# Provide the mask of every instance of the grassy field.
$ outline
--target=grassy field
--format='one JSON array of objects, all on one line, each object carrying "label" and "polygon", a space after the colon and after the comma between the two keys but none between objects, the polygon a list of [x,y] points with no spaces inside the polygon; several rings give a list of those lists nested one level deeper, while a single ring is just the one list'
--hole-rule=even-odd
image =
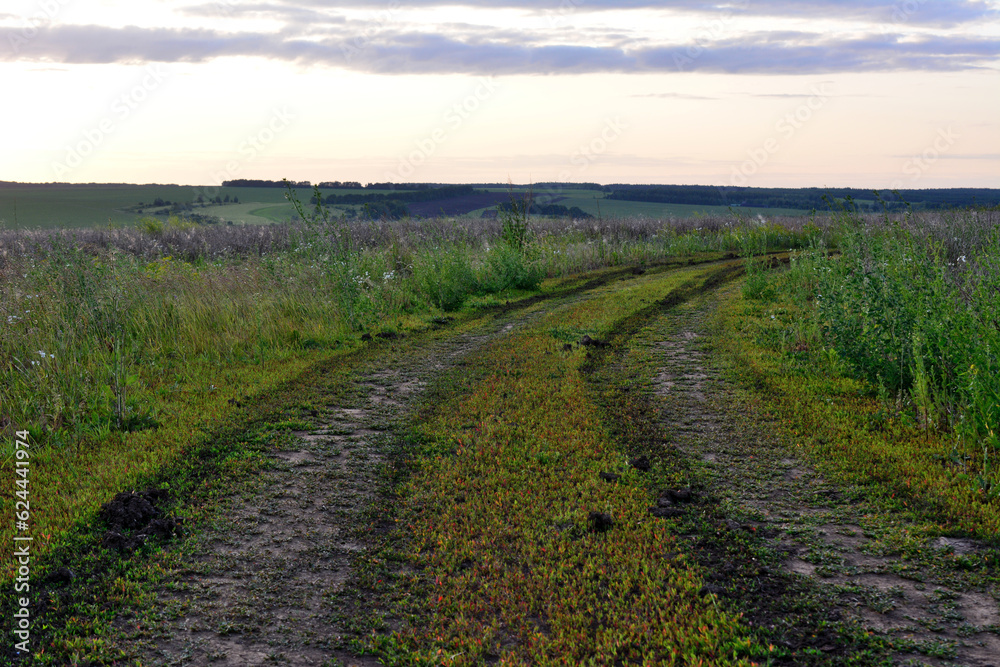
[{"label": "grassy field", "polygon": [[[729,664],[864,665],[926,659],[981,664],[1000,646],[1000,468],[997,306],[998,212],[971,211],[935,216],[756,219],[709,216],[692,220],[637,218],[599,221],[481,220],[384,221],[360,226],[314,218],[297,224],[198,227],[179,221],[142,229],[0,231],[0,474],[12,481],[29,460],[33,630],[30,655],[3,653],[2,664],[168,664],[182,654],[210,660],[352,663],[374,653],[386,664]],[[17,561],[4,550],[2,615],[14,618]],[[0,540],[9,544],[24,527],[0,525]],[[148,490],[118,498],[133,514],[105,505],[121,491]],[[267,216],[242,198],[234,214]],[[3,516],[14,515],[17,497],[3,496]]]},{"label": "grassy field", "polygon": [[[284,188],[262,188],[161,185],[68,185],[50,186],[28,185],[0,185],[0,228],[12,229],[59,228],[88,228],[98,226],[132,226],[144,216],[162,209],[151,206],[156,199],[184,204],[195,202],[199,196],[206,198],[222,197],[239,198],[239,205],[196,207],[193,212],[218,216],[227,221],[239,222],[246,219],[247,223],[288,221],[294,211],[285,199]],[[368,190],[328,190],[324,194],[372,193],[380,191]],[[300,190],[295,193],[305,202],[312,196],[311,191]],[[133,209],[141,203],[147,205],[141,212]],[[260,215],[250,212],[261,209]]]},{"label": "grassy field", "polygon": [[[58,228],[86,228],[98,226],[132,226],[145,216],[165,212],[166,208],[151,205],[158,199],[174,203],[194,204],[199,196],[211,200],[218,196],[238,200],[239,204],[197,205],[191,212],[212,216],[237,224],[267,224],[290,221],[296,213],[294,207],[286,201],[284,188],[153,185],[67,185],[49,186],[27,185],[0,185],[0,228],[13,229]],[[727,207],[697,206],[604,200],[602,191],[567,190],[558,203],[568,207],[577,206],[591,215],[610,218],[647,217],[657,219],[667,217],[698,217],[728,215]],[[767,216],[800,215],[804,212],[781,209],[739,209],[740,214],[749,217],[759,214]],[[379,194],[389,192],[380,190],[346,190],[324,190],[322,194]],[[358,214],[361,206],[331,206],[333,215]],[[313,193],[302,190],[295,193],[301,201],[308,201]],[[480,217],[489,207],[468,212],[468,217]],[[515,195],[522,196],[528,192],[528,188],[514,188]],[[496,192],[508,192],[495,187]]]}]

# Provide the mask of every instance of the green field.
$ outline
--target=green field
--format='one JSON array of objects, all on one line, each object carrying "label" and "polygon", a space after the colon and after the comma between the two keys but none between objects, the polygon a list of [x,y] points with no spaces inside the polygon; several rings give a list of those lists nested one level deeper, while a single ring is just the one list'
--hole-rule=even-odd
[{"label": "green field", "polygon": [[[130,227],[142,217],[164,211],[151,205],[157,199],[184,204],[195,202],[199,196],[207,198],[221,197],[238,198],[239,204],[197,207],[191,212],[215,216],[229,222],[268,223],[288,220],[294,211],[285,199],[285,190],[281,188],[254,188],[202,186],[105,184],[97,185],[0,185],[0,228],[15,229],[56,228],[82,228],[113,225]],[[327,190],[324,194],[378,193],[383,191],[369,190]],[[302,202],[309,202],[312,192],[300,189],[295,192]],[[141,203],[149,205],[140,212],[136,207]]]},{"label": "green field", "polygon": [[[294,207],[287,202],[283,188],[105,184],[97,185],[46,185],[0,184],[0,228],[15,229],[58,228],[82,228],[102,226],[131,226],[144,216],[169,213],[168,208],[151,206],[156,199],[195,206],[189,213],[211,216],[237,224],[267,224],[287,221],[295,215]],[[656,218],[677,217],[681,218],[729,214],[729,207],[668,204],[609,200],[599,190],[567,190],[564,198],[554,202],[569,208],[575,206],[596,217],[611,218],[638,217]],[[735,210],[745,217],[791,215],[802,215],[802,211],[787,209],[758,209],[742,208]],[[206,198],[227,197],[238,202],[202,206],[196,203],[199,196]],[[324,190],[322,194],[376,194],[389,192],[385,190],[346,190]],[[362,206],[331,206],[332,214],[358,213]],[[300,189],[295,192],[303,203],[310,201],[312,192]],[[517,185],[513,191],[516,197],[524,196],[530,189]],[[489,207],[468,212],[468,217],[480,217]],[[536,189],[534,196],[539,198],[548,193]],[[507,191],[501,188],[488,188],[492,191]]]}]

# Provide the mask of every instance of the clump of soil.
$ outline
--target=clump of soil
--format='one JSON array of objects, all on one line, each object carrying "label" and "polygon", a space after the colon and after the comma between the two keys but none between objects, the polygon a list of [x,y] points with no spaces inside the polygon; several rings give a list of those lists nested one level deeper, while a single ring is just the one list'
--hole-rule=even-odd
[{"label": "clump of soil", "polygon": [[669,504],[692,503],[693,497],[691,490],[687,488],[683,488],[681,489],[668,489],[662,494],[660,500],[664,500],[669,501]]},{"label": "clump of soil", "polygon": [[649,472],[651,469],[651,464],[650,460],[648,456],[642,455],[631,460],[630,465],[634,468],[642,472]]},{"label": "clump of soil", "polygon": [[614,526],[614,521],[610,514],[593,511],[589,515],[590,529],[592,532],[599,533],[605,532]]},{"label": "clump of soil", "polygon": [[159,506],[166,502],[168,494],[165,490],[151,488],[142,492],[128,491],[118,493],[112,500],[102,506],[100,515],[108,527],[101,540],[102,545],[108,548],[127,553],[136,550],[151,537],[167,540],[181,534],[181,520],[167,516]]},{"label": "clump of soil", "polygon": [[603,348],[608,346],[609,342],[594,338],[593,338],[588,335],[584,335],[581,340],[580,343],[581,346],[587,346],[599,348]]}]

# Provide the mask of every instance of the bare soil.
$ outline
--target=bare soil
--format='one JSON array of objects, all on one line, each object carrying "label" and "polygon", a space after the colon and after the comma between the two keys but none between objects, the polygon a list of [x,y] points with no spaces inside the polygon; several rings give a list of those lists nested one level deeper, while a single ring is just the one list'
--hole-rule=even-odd
[{"label": "bare soil", "polygon": [[295,433],[290,445],[273,453],[271,462],[250,490],[225,499],[212,526],[202,535],[185,567],[170,573],[158,592],[160,625],[151,640],[142,642],[143,663],[151,665],[379,665],[377,658],[350,652],[350,642],[371,630],[357,624],[370,611],[356,580],[359,563],[373,557],[371,551],[378,535],[390,529],[385,505],[391,501],[384,468],[397,438],[428,384],[454,367],[463,357],[499,336],[510,332],[531,315],[514,311],[467,334],[426,338],[410,345],[376,341],[385,354],[357,370],[351,382],[353,400],[326,408],[323,427]]}]

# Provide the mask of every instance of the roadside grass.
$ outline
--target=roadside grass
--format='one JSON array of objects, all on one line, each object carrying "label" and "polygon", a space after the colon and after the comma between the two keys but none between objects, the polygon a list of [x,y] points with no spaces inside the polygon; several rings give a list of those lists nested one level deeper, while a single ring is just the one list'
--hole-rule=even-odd
[{"label": "roadside grass", "polygon": [[[903,229],[890,223],[878,229],[849,217],[839,235],[839,256],[831,257],[824,244],[794,256],[788,272],[761,270],[748,276],[739,299],[732,293],[719,313],[720,340],[734,374],[765,397],[792,436],[799,437],[843,482],[874,486],[902,512],[919,514],[936,524],[941,533],[965,533],[995,544],[1000,529],[997,423],[1000,413],[998,374],[989,370],[997,364],[996,304],[986,304],[997,274],[990,269],[998,256],[995,227],[988,211],[973,229],[980,237],[970,234],[963,241],[975,247],[952,261],[934,229]],[[748,289],[756,280],[765,286]]]},{"label": "roadside grass", "polygon": [[[400,492],[403,503],[395,517],[403,551],[390,556],[410,566],[398,577],[396,598],[411,616],[408,627],[391,635],[373,634],[369,645],[394,664],[611,664],[617,661],[650,664],[750,664],[744,657],[769,650],[748,643],[735,616],[718,611],[712,597],[699,594],[703,584],[697,567],[679,550],[668,524],[649,515],[650,493],[645,475],[630,467],[628,457],[611,435],[582,370],[591,350],[567,342],[586,334],[600,341],[619,321],[719,272],[718,265],[656,274],[593,291],[588,300],[557,307],[520,332],[512,333],[471,361],[454,383],[432,399],[414,425],[411,439],[421,455],[408,461],[413,470]],[[610,482],[601,477],[602,472],[619,475]]]},{"label": "roadside grass", "polygon": [[[155,489],[166,493],[159,510],[179,521],[185,539],[166,543],[151,538],[133,551],[121,551],[103,542],[107,530],[103,520],[91,514],[80,519],[52,543],[48,552],[32,568],[33,621],[31,664],[46,665],[92,664],[141,664],[135,655],[121,649],[123,638],[132,642],[149,639],[156,630],[158,618],[155,590],[165,572],[193,567],[189,557],[198,550],[204,525],[216,519],[219,499],[251,489],[272,450],[288,446],[297,439],[292,431],[319,424],[328,405],[349,404],[354,398],[350,384],[353,365],[361,357],[378,353],[377,347],[351,355],[337,355],[290,367],[282,382],[272,375],[272,382],[256,396],[240,397],[240,406],[230,408],[202,431],[193,432],[178,455],[148,470],[134,471],[127,483],[136,490]],[[11,587],[5,586],[2,598],[5,617],[14,610]],[[59,568],[70,568],[72,582],[58,576]],[[0,661],[16,657],[4,651]]]},{"label": "roadside grass", "polygon": [[791,302],[779,299],[766,303],[746,301],[731,293],[719,313],[719,328],[731,334],[718,336],[734,376],[757,392],[774,412],[783,429],[799,440],[845,484],[875,485],[886,498],[895,498],[898,511],[932,518],[942,532],[963,532],[994,543],[1000,527],[1000,515],[995,502],[988,501],[957,472],[949,457],[955,445],[950,437],[924,430],[913,421],[894,419],[871,385],[844,374],[843,364],[820,349],[809,350],[790,332],[803,315]]}]

